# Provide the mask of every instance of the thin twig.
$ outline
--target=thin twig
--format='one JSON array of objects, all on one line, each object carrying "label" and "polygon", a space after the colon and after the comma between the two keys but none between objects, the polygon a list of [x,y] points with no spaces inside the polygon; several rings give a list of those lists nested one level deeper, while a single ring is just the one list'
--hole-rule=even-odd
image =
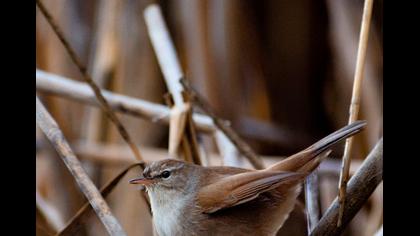
[{"label": "thin twig", "polygon": [[101,107],[107,116],[116,126],[120,134],[124,140],[128,143],[134,154],[136,159],[139,161],[143,160],[141,156],[140,152],[137,147],[132,141],[128,133],[103,96],[99,88],[95,83],[87,72],[86,67],[81,63],[76,54],[68,42],[65,38],[61,30],[58,26],[53,19],[51,15],[45,7],[41,0],[37,0],[36,3],[39,8],[58,37],[64,46],[69,55],[71,59],[76,65],[82,75],[82,78],[86,81],[93,91],[95,95],[98,100]]},{"label": "thin twig", "polygon": [[100,193],[84,170],[77,158],[72,151],[55,121],[51,116],[37,97],[36,98],[36,121],[38,125],[57,151],[76,181],[79,187],[90,203],[101,221],[110,235],[126,235],[126,234],[116,218],[112,214],[110,208],[102,197]]},{"label": "thin twig", "polygon": [[308,233],[310,233],[317,224],[318,224],[320,216],[319,195],[318,171],[318,169],[314,171],[306,178],[306,180],[304,185],[305,195],[306,209],[307,219]]},{"label": "thin twig", "polygon": [[[373,0],[365,0],[360,34],[359,45],[356,62],[355,74],[353,88],[352,99],[351,99],[349,123],[350,124],[357,120],[360,104],[361,84],[362,84],[366,54],[368,42],[369,28],[371,20]],[[343,161],[340,178],[339,185],[339,196],[340,208],[338,221],[337,226],[341,226],[341,221],[343,214],[346,195],[347,182],[349,177],[349,171],[351,151],[353,142],[353,138],[351,137],[346,140],[344,152],[343,157]]]},{"label": "thin twig", "polygon": [[339,235],[362,207],[369,198],[376,188],[383,180],[383,139],[381,138],[366,158],[361,166],[349,181],[347,196],[347,200],[344,206],[344,212],[341,225],[337,227],[337,223],[339,214],[339,200],[336,198],[330,206],[310,235],[312,236]]},{"label": "thin twig", "polygon": [[219,118],[216,115],[211,109],[207,102],[195,91],[185,78],[181,78],[181,82],[185,89],[190,95],[191,99],[209,116],[211,117],[214,123],[229,139],[236,147],[252,164],[256,169],[263,169],[264,165],[261,159],[251,147],[243,140],[239,136],[231,127],[226,121]]}]

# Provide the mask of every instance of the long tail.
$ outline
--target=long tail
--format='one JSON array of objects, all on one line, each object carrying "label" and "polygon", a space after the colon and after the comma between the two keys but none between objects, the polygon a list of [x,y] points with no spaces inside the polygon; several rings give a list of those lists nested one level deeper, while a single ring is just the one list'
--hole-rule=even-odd
[{"label": "long tail", "polygon": [[344,127],[334,132],[302,151],[291,156],[267,168],[268,170],[279,171],[299,171],[310,172],[318,166],[321,160],[329,154],[329,150],[331,146],[342,140],[354,135],[360,132],[366,125],[366,121],[356,121],[351,124]]}]

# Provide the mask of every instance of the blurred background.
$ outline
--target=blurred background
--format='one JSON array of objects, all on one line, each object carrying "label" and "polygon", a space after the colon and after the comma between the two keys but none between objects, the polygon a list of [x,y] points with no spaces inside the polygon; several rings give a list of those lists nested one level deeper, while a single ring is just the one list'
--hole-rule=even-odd
[{"label": "blurred background", "polygon": [[[121,94],[164,105],[164,95],[167,90],[148,36],[143,15],[144,8],[151,3],[158,3],[161,7],[185,74],[190,83],[203,95],[219,116],[230,121],[232,126],[264,159],[266,164],[303,149],[324,136],[347,124],[352,89],[363,4],[361,0],[292,1],[274,0],[257,1],[253,0],[177,0],[169,1],[125,0],[121,1],[103,0],[82,1],[42,0],[45,4],[96,82],[103,88]],[[38,90],[38,95],[57,122],[95,184],[100,187],[126,166],[135,160],[115,128],[98,108]],[[83,204],[85,200],[67,169],[41,132],[37,129],[37,180],[37,205],[45,206],[55,221],[46,220],[43,212],[37,211],[37,235],[44,235],[61,229]],[[383,39],[382,0],[376,0],[374,4],[365,69],[359,118],[368,121],[367,129],[356,137],[352,158],[352,174],[382,135],[383,105],[382,93],[383,79]],[[129,235],[153,235],[150,213],[134,187],[127,184],[127,180],[139,174],[134,170],[128,174],[107,199],[112,210]],[[36,68],[82,82],[80,74],[42,14],[37,7],[36,32]],[[169,126],[119,113],[120,118],[147,161],[166,158]],[[373,235],[382,225],[383,208],[382,183],[366,205],[353,220],[344,235]],[[321,209],[323,213],[337,194],[340,161],[344,145],[337,145],[329,161],[332,171],[320,172]],[[285,235],[306,235],[304,206],[299,206],[283,228]],[[198,137],[206,152],[218,163],[220,157],[212,136],[198,132]],[[105,229],[93,215],[77,235],[105,235]]]}]

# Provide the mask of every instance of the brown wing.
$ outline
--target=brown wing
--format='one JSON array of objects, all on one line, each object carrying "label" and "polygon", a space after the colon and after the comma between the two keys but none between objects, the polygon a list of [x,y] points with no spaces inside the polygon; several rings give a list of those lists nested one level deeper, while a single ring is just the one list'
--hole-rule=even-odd
[{"label": "brown wing", "polygon": [[252,171],[250,172],[242,173],[222,178],[215,182],[202,188],[198,194],[198,204],[201,208],[203,213],[212,213],[222,209],[230,207],[247,202],[256,198],[262,193],[276,188],[289,187],[292,185],[296,184],[305,177],[305,174],[289,172],[265,171]]}]

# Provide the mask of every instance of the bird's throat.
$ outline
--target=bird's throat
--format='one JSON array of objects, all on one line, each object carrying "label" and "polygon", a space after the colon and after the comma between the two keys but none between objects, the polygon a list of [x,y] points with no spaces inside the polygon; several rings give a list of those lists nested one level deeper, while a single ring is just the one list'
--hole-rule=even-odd
[{"label": "bird's throat", "polygon": [[177,235],[176,231],[181,233],[182,229],[181,219],[185,211],[188,202],[191,202],[188,195],[179,196],[177,192],[171,190],[162,192],[158,191],[149,190],[148,193],[150,200],[152,210],[153,218],[153,222],[159,236],[172,235]]}]

